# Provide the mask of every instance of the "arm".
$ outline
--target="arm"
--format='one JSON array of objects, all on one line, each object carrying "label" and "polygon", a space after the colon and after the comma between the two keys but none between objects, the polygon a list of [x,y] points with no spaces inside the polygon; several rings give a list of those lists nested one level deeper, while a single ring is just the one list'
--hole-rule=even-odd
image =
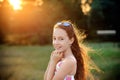
[{"label": "arm", "polygon": [[52,61],[49,63],[49,68],[47,74],[46,80],[52,80],[54,76],[55,73],[56,63]]},{"label": "arm", "polygon": [[51,55],[50,60],[48,64],[48,66],[44,75],[44,80],[52,80],[52,79],[54,75],[57,62],[62,58],[62,54],[59,54],[55,52],[57,51],[53,51]]},{"label": "arm", "polygon": [[48,66],[44,75],[44,80],[51,80],[51,79],[54,75],[55,70],[56,66],[56,64],[54,62],[50,61],[49,60]]}]

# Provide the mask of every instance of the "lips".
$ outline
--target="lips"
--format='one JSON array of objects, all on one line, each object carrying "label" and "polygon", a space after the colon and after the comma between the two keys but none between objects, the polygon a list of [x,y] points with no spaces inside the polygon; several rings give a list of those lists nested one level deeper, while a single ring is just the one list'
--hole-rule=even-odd
[{"label": "lips", "polygon": [[58,50],[59,48],[60,50],[61,46],[55,46],[54,48]]}]

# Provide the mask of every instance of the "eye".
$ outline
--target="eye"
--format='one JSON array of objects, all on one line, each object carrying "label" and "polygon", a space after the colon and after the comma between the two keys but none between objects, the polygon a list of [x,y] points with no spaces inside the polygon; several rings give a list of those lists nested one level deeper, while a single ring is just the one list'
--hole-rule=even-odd
[{"label": "eye", "polygon": [[53,36],[53,40],[56,40],[55,36],[54,38]]},{"label": "eye", "polygon": [[60,40],[65,40],[62,38],[60,38]]}]

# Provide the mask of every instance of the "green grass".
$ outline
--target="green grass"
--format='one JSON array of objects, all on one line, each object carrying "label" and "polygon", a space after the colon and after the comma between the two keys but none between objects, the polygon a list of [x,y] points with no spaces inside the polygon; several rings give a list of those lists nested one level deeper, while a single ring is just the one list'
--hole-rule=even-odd
[{"label": "green grass", "polygon": [[43,80],[43,75],[45,71],[49,58],[50,53],[53,49],[52,50],[52,46],[42,46],[44,47],[38,46],[2,46],[0,52],[0,59],[2,59],[1,62],[3,65],[4,66],[2,70],[3,70],[2,73],[3,71],[5,75],[2,76],[5,77],[6,77],[10,75],[11,74],[13,75],[9,78],[12,78],[12,80]]},{"label": "green grass", "polygon": [[[53,49],[51,45],[46,45],[48,46],[0,46],[0,70],[1,68],[0,74],[1,80],[43,80],[43,77],[45,70],[46,69],[50,54],[51,53]],[[119,79],[115,79],[118,74],[118,73],[111,76],[116,69],[119,69],[120,65],[120,51],[118,47],[117,48],[115,43],[115,45],[112,43],[91,43],[87,45],[91,46],[91,47],[96,50],[96,54],[91,54],[91,57],[100,68],[103,72],[104,73],[99,73],[98,76],[100,79],[101,80],[117,80]]]}]

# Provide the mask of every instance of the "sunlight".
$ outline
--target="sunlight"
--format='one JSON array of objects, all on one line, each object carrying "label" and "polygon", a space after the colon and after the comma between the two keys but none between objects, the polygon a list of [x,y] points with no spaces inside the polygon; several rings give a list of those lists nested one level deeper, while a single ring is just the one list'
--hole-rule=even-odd
[{"label": "sunlight", "polygon": [[88,14],[91,9],[90,5],[86,3],[86,4],[81,5],[82,11],[85,15],[89,15]]},{"label": "sunlight", "polygon": [[36,0],[35,2],[35,6],[41,6],[43,4],[43,0]]},{"label": "sunlight", "polygon": [[3,0],[0,0],[0,2],[3,2]]},{"label": "sunlight", "polygon": [[86,15],[88,15],[89,11],[90,13],[91,8],[90,4],[92,3],[92,0],[81,0],[81,4],[82,12]]},{"label": "sunlight", "polygon": [[16,10],[21,10],[22,8],[22,0],[9,0],[9,2],[15,11]]},{"label": "sunlight", "polygon": [[[0,0],[0,3],[4,2],[2,1],[4,0]],[[1,8],[1,3],[0,6]]]}]

